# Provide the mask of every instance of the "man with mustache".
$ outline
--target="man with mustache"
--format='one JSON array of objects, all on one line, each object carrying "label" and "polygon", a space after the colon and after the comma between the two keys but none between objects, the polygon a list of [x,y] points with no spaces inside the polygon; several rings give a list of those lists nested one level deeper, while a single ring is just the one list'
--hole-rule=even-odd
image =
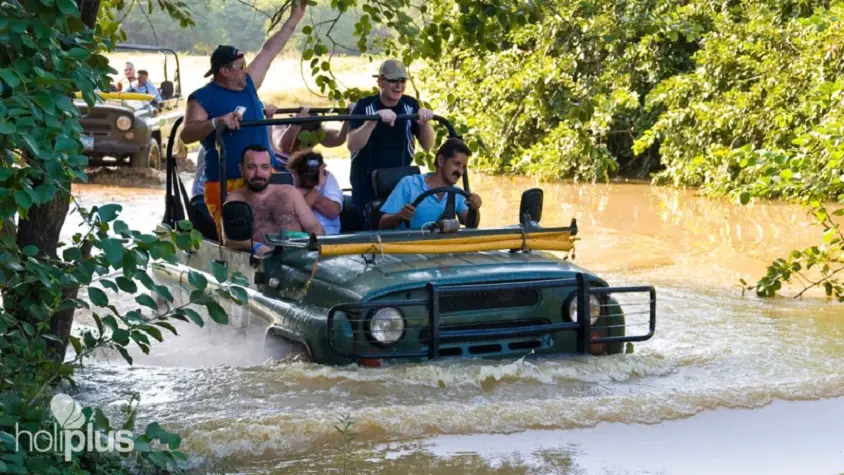
[{"label": "man with mustache", "polygon": [[[425,224],[437,221],[445,210],[447,201],[445,192],[429,196],[415,208],[411,205],[419,195],[430,189],[455,186],[465,172],[470,150],[460,139],[450,138],[438,149],[436,156],[436,172],[425,175],[413,175],[405,177],[399,182],[381,208],[382,216],[378,224],[379,229],[406,228],[409,221],[409,229],[421,229]],[[477,227],[480,219],[479,209],[482,204],[481,197],[473,192],[467,200],[461,195],[455,195],[455,210],[461,223],[471,227]],[[469,209],[475,210],[474,222],[469,222]]]},{"label": "man with mustache", "polygon": [[[430,122],[434,114],[430,109],[421,108],[417,100],[404,94],[408,77],[405,66],[393,58],[382,63],[376,76],[379,94],[360,99],[353,108],[352,115],[377,115],[381,119],[377,121],[351,121],[347,139],[347,145],[352,154],[350,181],[352,188],[352,200],[359,211],[363,212],[367,204],[376,198],[371,182],[372,172],[377,169],[407,166],[412,163],[415,151],[415,136],[424,150],[429,151],[433,147],[435,135]],[[397,121],[396,116],[402,114],[418,114],[418,120],[412,121],[407,120]],[[378,223],[368,223],[370,227],[377,227]]]},{"label": "man with mustache", "polygon": [[317,235],[324,235],[324,230],[299,191],[291,185],[269,185],[270,174],[273,174],[269,150],[261,145],[255,144],[246,147],[241,157],[240,170],[245,182],[245,186],[227,194],[226,202],[235,201],[247,202],[251,207],[253,215],[253,232],[252,241],[234,241],[226,239],[225,245],[231,249],[247,251],[261,256],[272,250],[263,243],[266,234],[278,234],[282,228],[289,232],[305,231]]}]

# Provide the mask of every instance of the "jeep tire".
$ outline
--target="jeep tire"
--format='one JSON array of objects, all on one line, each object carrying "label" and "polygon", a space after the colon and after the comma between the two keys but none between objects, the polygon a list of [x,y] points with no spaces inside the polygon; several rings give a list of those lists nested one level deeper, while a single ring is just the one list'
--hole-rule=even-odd
[{"label": "jeep tire", "polygon": [[268,332],[265,337],[264,346],[264,354],[267,359],[278,361],[278,360],[291,361],[312,362],[312,358],[306,346],[301,343],[292,341],[282,336]]},{"label": "jeep tire", "polygon": [[130,164],[131,168],[146,168],[150,167],[158,169],[163,169],[163,162],[160,147],[156,139],[152,137],[146,149],[130,157]]}]

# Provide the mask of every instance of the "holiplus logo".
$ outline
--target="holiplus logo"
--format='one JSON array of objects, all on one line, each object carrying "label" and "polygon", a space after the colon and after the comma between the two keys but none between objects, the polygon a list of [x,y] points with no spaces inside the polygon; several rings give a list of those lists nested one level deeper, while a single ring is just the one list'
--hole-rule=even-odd
[{"label": "holiplus logo", "polygon": [[41,430],[34,433],[25,430],[21,431],[16,423],[16,449],[20,451],[22,435],[28,438],[30,452],[50,452],[63,453],[65,461],[70,461],[72,453],[84,450],[90,452],[113,452],[128,453],[135,449],[132,432],[127,430],[112,431],[105,433],[99,430],[95,431],[91,422],[86,423],[86,418],[80,405],[69,396],[60,392],[51,399],[50,408],[57,422],[53,427],[52,433],[46,430]]}]

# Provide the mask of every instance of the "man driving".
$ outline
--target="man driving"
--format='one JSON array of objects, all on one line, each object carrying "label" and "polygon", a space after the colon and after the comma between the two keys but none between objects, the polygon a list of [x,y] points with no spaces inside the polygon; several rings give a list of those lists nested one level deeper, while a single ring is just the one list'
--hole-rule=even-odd
[{"label": "man driving", "polygon": [[154,97],[153,101],[157,104],[162,101],[158,90],[149,79],[149,73],[145,70],[137,70],[137,83],[134,85],[130,85],[126,92],[135,92],[148,94]]},{"label": "man driving", "polygon": [[225,202],[236,201],[246,202],[252,207],[253,223],[252,249],[249,241],[234,241],[226,239],[225,245],[232,249],[250,251],[259,256],[271,251],[269,247],[263,244],[264,235],[278,233],[282,227],[288,232],[303,231],[319,235],[324,235],[324,229],[311,210],[301,193],[291,185],[268,185],[272,169],[270,153],[263,145],[254,144],[246,147],[241,158],[240,169],[245,182],[245,186],[229,193]]},{"label": "man driving", "polygon": [[[449,138],[438,150],[436,156],[436,172],[423,175],[413,175],[405,177],[399,182],[381,208],[382,216],[378,224],[379,229],[405,228],[409,221],[410,229],[422,229],[424,225],[437,222],[445,210],[447,202],[447,193],[439,193],[429,196],[415,207],[412,204],[418,196],[428,190],[444,187],[454,187],[466,171],[467,162],[471,152],[464,142],[455,138]],[[477,227],[480,217],[479,212],[482,202],[479,195],[472,193],[468,199],[461,195],[455,193],[455,210],[461,223],[471,227]],[[474,222],[469,222],[469,209],[475,210]]]}]

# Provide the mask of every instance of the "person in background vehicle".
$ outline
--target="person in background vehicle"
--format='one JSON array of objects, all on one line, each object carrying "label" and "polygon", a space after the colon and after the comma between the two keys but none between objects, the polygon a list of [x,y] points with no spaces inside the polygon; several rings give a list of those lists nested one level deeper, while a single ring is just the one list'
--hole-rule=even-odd
[{"label": "person in background vehicle", "polygon": [[[300,125],[283,125],[271,127],[271,140],[274,151],[286,169],[290,169],[287,163],[291,155],[299,151],[311,150],[318,143],[325,147],[333,148],[343,145],[346,141],[349,125],[349,121],[344,121],[339,130],[323,128],[322,122],[313,122]],[[300,117],[317,116],[309,112],[311,107],[303,107],[295,116]],[[303,143],[299,135],[303,131],[312,134],[309,143]],[[351,104],[349,110],[353,109],[354,103]]]},{"label": "person in background vehicle", "polygon": [[[253,60],[247,65],[243,53],[232,46],[219,45],[211,55],[211,68],[204,76],[212,76],[212,80],[189,96],[181,138],[186,145],[201,140],[206,151],[205,162],[205,198],[206,204],[215,221],[219,222],[221,198],[219,164],[219,156],[215,144],[215,131],[219,126],[229,129],[222,136],[228,160],[225,165],[228,192],[244,186],[238,159],[249,144],[260,144],[265,149],[270,149],[269,133],[266,127],[251,127],[240,129],[240,120],[264,120],[265,114],[272,116],[275,110],[273,106],[264,107],[257,95],[257,91],[263,83],[273,59],[280,53],[303,16],[308,0],[297,0],[294,4],[291,14],[280,30],[269,37]],[[236,113],[239,107],[245,108],[243,114]]]},{"label": "person in background vehicle", "polygon": [[251,246],[249,241],[233,241],[226,239],[225,244],[229,248],[253,253],[260,256],[272,250],[263,243],[264,235],[278,233],[283,227],[287,232],[305,231],[312,234],[323,235],[325,231],[299,191],[295,187],[288,185],[279,185],[269,186],[269,179],[272,172],[270,152],[260,144],[254,144],[246,147],[242,153],[240,167],[246,186],[233,191],[227,195],[226,202],[235,201],[242,201],[251,205],[253,216],[253,234]]},{"label": "person in background vehicle", "polygon": [[125,89],[131,88],[134,81],[136,81],[136,76],[134,64],[131,62],[126,62],[124,68],[124,79],[117,80],[116,87],[116,91],[122,91]]},{"label": "person in background vehicle", "polygon": [[[419,195],[430,189],[455,186],[465,172],[471,151],[460,139],[450,138],[438,150],[436,156],[436,172],[425,175],[418,174],[404,177],[397,185],[381,208],[382,216],[378,224],[380,229],[403,228],[409,223],[411,229],[421,229],[426,224],[438,221],[445,209],[447,202],[445,192],[429,196],[416,207],[411,205]],[[459,194],[455,194],[455,210],[461,223],[469,227],[477,227],[480,217],[479,212],[482,202],[479,195],[472,193],[468,199]],[[469,208],[476,210],[474,222],[469,222]]]},{"label": "person in background vehicle", "polygon": [[[410,165],[415,155],[415,136],[424,150],[429,151],[434,145],[434,132],[430,123],[434,113],[430,110],[419,107],[419,103],[412,97],[404,95],[407,78],[407,73],[403,63],[390,58],[382,63],[376,76],[380,94],[359,99],[352,112],[353,115],[378,115],[381,121],[352,121],[347,139],[352,161],[350,179],[352,187],[352,199],[358,210],[363,211],[367,203],[371,202],[375,196],[371,181],[372,172],[377,169]],[[418,114],[420,120],[412,121],[397,121],[396,116],[400,114]],[[368,223],[373,227],[379,223]]]},{"label": "person in background vehicle", "polygon": [[339,215],[342,210],[343,198],[342,191],[336,179],[327,169],[321,154],[313,151],[300,151],[293,154],[289,160],[288,167],[295,178],[296,186],[303,195],[306,202],[322,225],[326,235],[339,234],[341,226]]},{"label": "person in background vehicle", "polygon": [[145,70],[138,70],[137,75],[137,83],[129,86],[126,92],[135,92],[148,94],[152,96],[155,104],[159,103],[161,100],[160,94],[158,90],[149,79],[149,73]]}]

